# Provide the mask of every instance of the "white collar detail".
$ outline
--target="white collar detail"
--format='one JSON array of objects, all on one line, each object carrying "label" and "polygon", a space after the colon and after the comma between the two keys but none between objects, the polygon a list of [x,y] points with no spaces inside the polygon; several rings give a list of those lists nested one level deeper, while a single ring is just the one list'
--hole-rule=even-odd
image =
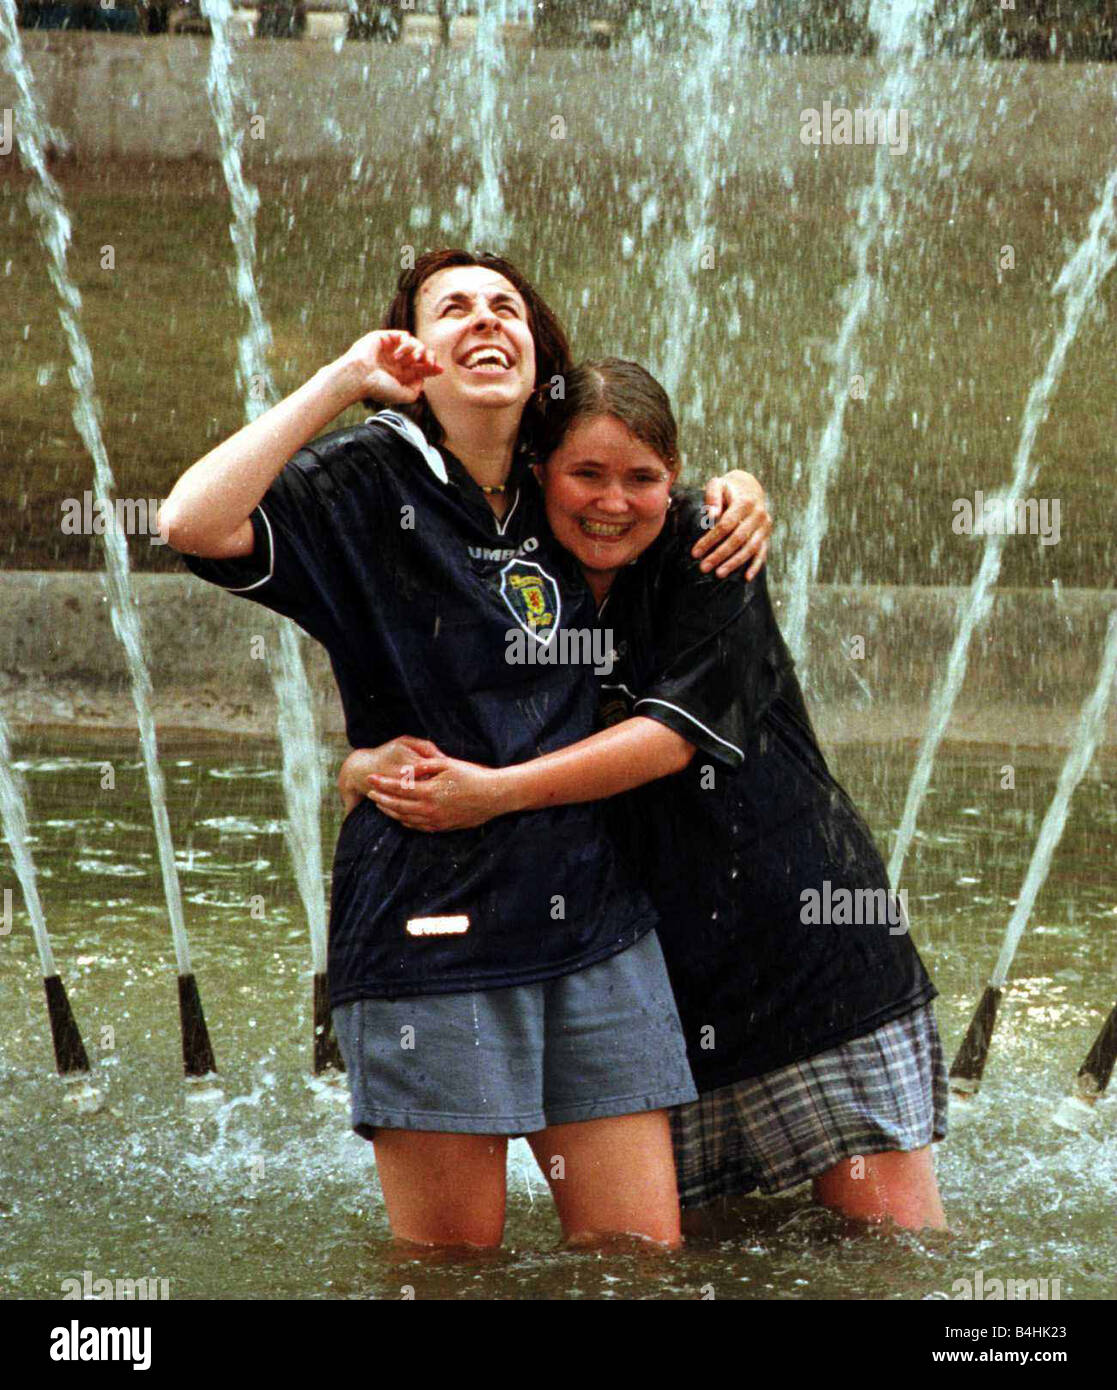
[{"label": "white collar detail", "polygon": [[416,424],[407,417],[390,410],[382,410],[374,416],[367,418],[365,424],[382,423],[399,434],[419,451],[434,475],[443,484],[448,484],[448,475],[445,464],[439,452],[427,440]]}]

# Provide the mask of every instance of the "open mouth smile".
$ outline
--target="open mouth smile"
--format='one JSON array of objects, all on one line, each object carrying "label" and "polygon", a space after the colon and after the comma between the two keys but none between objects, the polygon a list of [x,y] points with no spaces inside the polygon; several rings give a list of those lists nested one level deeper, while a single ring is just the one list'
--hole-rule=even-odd
[{"label": "open mouth smile", "polygon": [[512,366],[512,359],[504,348],[493,345],[486,345],[471,349],[461,360],[461,364],[466,370],[488,374],[496,374],[508,371]]},{"label": "open mouth smile", "polygon": [[607,523],[595,521],[585,518],[579,518],[579,526],[585,534],[597,540],[619,540],[631,530],[632,523]]}]

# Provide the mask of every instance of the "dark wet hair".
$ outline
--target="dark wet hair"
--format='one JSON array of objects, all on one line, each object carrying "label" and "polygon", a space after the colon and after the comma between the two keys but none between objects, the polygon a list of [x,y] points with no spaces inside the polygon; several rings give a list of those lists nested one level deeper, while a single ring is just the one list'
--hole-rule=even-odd
[{"label": "dark wet hair", "polygon": [[[524,300],[528,326],[534,339],[536,370],[535,391],[525,406],[516,448],[535,456],[539,453],[543,419],[543,402],[550,394],[554,377],[568,378],[573,364],[567,337],[556,315],[526,277],[509,260],[488,252],[473,253],[462,249],[446,248],[425,253],[416,260],[415,266],[400,273],[396,292],[380,324],[383,329],[403,330],[414,335],[417,321],[416,306],[419,288],[434,274],[454,266],[480,266],[500,274],[514,286]],[[421,395],[414,404],[395,408],[410,416],[434,445],[442,441],[443,432],[425,397]]]},{"label": "dark wet hair", "polygon": [[616,418],[638,439],[652,450],[671,469],[680,467],[676,423],[667,392],[646,369],[634,362],[615,357],[577,364],[566,377],[564,399],[552,400],[548,391],[545,401],[544,428],[540,437],[544,458],[559,447],[574,424],[605,416]]}]

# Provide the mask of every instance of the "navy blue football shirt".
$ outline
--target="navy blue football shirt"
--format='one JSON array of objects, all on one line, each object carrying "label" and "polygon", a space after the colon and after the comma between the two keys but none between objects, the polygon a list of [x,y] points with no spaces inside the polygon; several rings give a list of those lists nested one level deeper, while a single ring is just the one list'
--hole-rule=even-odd
[{"label": "navy blue football shirt", "polygon": [[[362,425],[332,432],[303,447],[283,468],[252,515],[254,549],[232,561],[183,556],[193,573],[293,620],[328,650],[353,747],[374,746],[402,732],[432,739],[446,754],[495,767],[524,761],[589,736],[596,726],[597,692],[592,670],[584,665],[508,661],[511,631],[531,643],[557,643],[561,628],[594,628],[594,602],[577,569],[549,535],[536,481],[521,464],[512,473],[514,498],[500,521],[464,467],[449,452],[433,450],[409,419],[385,411]],[[329,958],[330,1002],[494,988],[543,980],[586,967],[633,944],[656,923],[650,902],[622,869],[597,804],[558,807],[499,818],[480,828],[430,835],[405,828],[364,799],[343,822],[333,866]]]},{"label": "navy blue football shirt", "polygon": [[[682,735],[698,750],[686,770],[609,802],[611,822],[660,912],[659,934],[684,1029],[695,1083],[702,1092],[788,1065],[869,1032],[932,999],[936,993],[899,914],[887,909],[888,873],[865,821],[829,770],[814,733],[761,573],[749,583],[741,570],[724,580],[700,572],[689,551],[702,532],[695,501],[678,498],[659,539],[618,576],[599,616],[614,633],[618,662],[602,683],[604,721],[611,724],[634,714],[655,719]],[[812,902],[871,904],[877,921],[843,921],[841,912],[811,912]]]}]

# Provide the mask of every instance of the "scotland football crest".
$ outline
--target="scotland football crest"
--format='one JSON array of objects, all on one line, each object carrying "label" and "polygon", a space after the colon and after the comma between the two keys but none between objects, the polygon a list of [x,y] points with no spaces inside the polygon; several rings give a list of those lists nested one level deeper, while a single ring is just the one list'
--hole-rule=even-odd
[{"label": "scotland football crest", "polygon": [[538,563],[522,559],[512,559],[501,570],[500,590],[503,600],[521,626],[544,646],[548,645],[559,627],[561,612],[561,599],[557,583]]}]

